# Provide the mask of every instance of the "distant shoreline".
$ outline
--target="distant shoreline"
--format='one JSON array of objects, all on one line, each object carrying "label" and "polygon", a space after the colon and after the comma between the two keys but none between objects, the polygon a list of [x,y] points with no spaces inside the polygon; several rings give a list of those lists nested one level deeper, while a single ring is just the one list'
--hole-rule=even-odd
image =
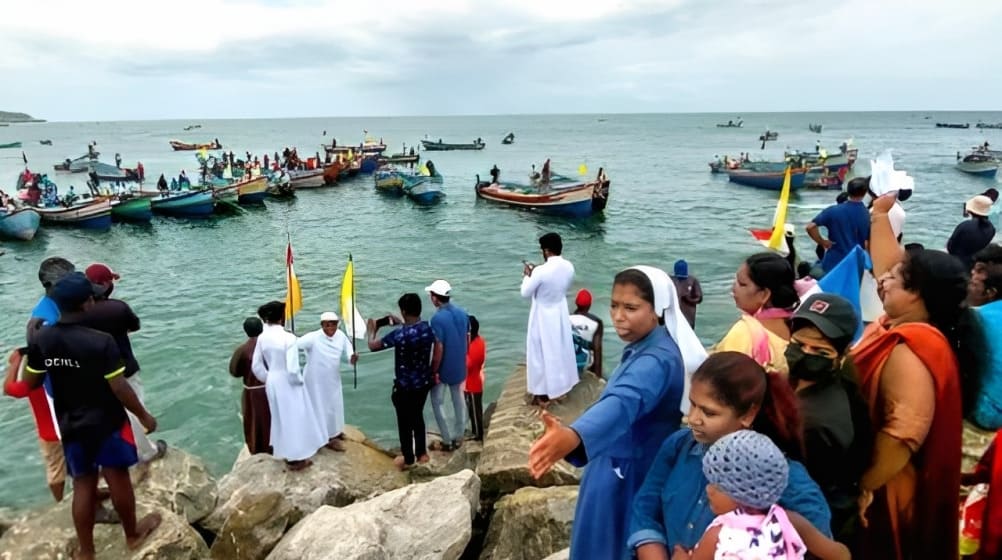
[{"label": "distant shoreline", "polygon": [[43,119],[37,119],[25,113],[11,112],[0,111],[0,123],[14,124],[19,123],[42,123],[47,122]]}]

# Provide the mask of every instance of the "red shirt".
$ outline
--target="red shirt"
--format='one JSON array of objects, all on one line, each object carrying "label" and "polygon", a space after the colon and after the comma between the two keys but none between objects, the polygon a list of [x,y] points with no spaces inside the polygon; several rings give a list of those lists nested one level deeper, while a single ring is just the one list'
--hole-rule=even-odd
[{"label": "red shirt", "polygon": [[477,338],[470,341],[467,354],[466,361],[467,374],[465,391],[471,393],[483,393],[483,388],[482,375],[484,371],[486,348],[485,342],[483,336],[478,336]]},{"label": "red shirt", "polygon": [[[52,442],[60,441],[56,431],[47,396],[43,386],[34,389],[30,389],[27,382],[15,380],[4,385],[4,392],[15,398],[28,398],[34,417],[39,436],[43,441]],[[19,354],[18,360],[23,359]]]}]

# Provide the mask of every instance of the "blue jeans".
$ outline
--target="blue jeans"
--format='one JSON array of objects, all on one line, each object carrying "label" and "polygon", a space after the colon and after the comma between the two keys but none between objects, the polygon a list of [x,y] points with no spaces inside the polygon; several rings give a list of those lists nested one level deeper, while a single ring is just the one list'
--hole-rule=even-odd
[{"label": "blue jeans", "polygon": [[[439,383],[431,388],[431,400],[434,415],[440,431],[443,443],[450,444],[454,441],[463,441],[466,421],[465,414],[465,402],[461,383],[453,385]],[[450,391],[454,414],[453,430],[450,430],[445,414],[443,399],[446,388]]]}]

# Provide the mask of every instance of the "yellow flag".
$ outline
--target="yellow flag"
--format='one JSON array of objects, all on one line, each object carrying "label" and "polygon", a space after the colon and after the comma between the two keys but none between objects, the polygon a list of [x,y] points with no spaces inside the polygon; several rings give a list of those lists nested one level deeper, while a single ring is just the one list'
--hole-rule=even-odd
[{"label": "yellow flag", "polygon": [[419,173],[422,175],[426,176],[430,176],[430,172],[426,164],[422,164],[422,165],[419,169]]},{"label": "yellow flag", "polygon": [[199,153],[201,157],[203,160],[207,159],[208,155],[207,149],[203,147],[203,148],[200,149]]},{"label": "yellow flag", "polygon": [[791,186],[791,168],[787,166],[778,204],[776,210],[773,225],[772,234],[769,240],[768,247],[773,250],[778,251],[783,247],[785,239],[785,223]]},{"label": "yellow flag", "polygon": [[578,170],[579,175],[583,176],[588,174],[588,170],[585,164],[582,163],[579,167]]},{"label": "yellow flag", "polygon": [[296,313],[302,309],[302,294],[300,285],[297,277],[294,271],[291,241],[287,246],[287,292],[285,302],[285,318],[287,322],[291,321]]},{"label": "yellow flag", "polygon": [[349,260],[343,277],[341,289],[341,321],[345,328],[347,335],[352,338],[359,339],[366,339],[366,325],[359,312],[355,304],[355,300],[353,270],[353,261],[351,255],[349,255]]}]

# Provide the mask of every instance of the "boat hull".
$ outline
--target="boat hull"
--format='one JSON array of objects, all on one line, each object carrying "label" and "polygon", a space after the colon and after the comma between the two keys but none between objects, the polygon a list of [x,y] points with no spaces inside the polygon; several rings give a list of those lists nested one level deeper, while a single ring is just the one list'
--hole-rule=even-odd
[{"label": "boat hull", "polygon": [[405,195],[412,199],[415,203],[423,205],[431,205],[439,203],[445,195],[441,187],[441,182],[433,182],[431,177],[418,177],[413,180],[406,180],[403,189]]},{"label": "boat hull", "polygon": [[268,187],[267,178],[262,176],[245,183],[240,184],[238,188],[238,195],[237,202],[240,204],[261,204],[268,195]]},{"label": "boat hull", "polygon": [[484,199],[546,214],[577,218],[584,218],[603,211],[607,203],[610,184],[610,180],[588,182],[540,193],[533,188],[516,185],[503,185],[479,182],[474,186],[477,196]]},{"label": "boat hull", "polygon": [[175,140],[170,140],[169,143],[174,151],[192,151],[204,149],[209,150],[221,149],[223,146],[213,143],[188,143]]},{"label": "boat hull", "polygon": [[997,174],[999,167],[999,162],[991,161],[984,162],[958,162],[956,165],[957,169],[965,173],[976,176],[990,178],[994,178]]},{"label": "boat hull", "polygon": [[22,146],[22,142],[11,142],[13,143],[0,144],[0,149],[6,149],[21,148]]},{"label": "boat hull", "polygon": [[33,239],[40,225],[41,219],[39,213],[32,209],[26,208],[9,213],[0,214],[0,237],[22,241],[29,241]]},{"label": "boat hull", "polygon": [[443,151],[466,150],[483,150],[486,144],[482,142],[478,143],[462,144],[456,144],[440,142],[436,142],[425,140],[421,140],[423,149],[427,151]]},{"label": "boat hull", "polygon": [[[752,171],[745,169],[736,169],[727,171],[730,181],[740,185],[752,187],[761,189],[778,191],[782,189],[785,176],[785,172],[762,172]],[[791,171],[791,190],[798,190],[804,187],[806,173],[805,169]]]},{"label": "boat hull", "polygon": [[112,217],[114,221],[129,222],[150,222],[153,217],[152,205],[149,198],[138,197],[115,201],[112,202]]},{"label": "boat hull", "polygon": [[324,174],[324,168],[302,171],[289,171],[290,183],[296,190],[300,189],[317,188],[322,187],[328,184]]},{"label": "boat hull", "polygon": [[105,199],[85,203],[67,208],[60,207],[44,208],[36,208],[43,222],[59,225],[63,225],[96,230],[108,230],[112,224],[111,213],[112,209],[110,200]]},{"label": "boat hull", "polygon": [[177,194],[170,194],[151,199],[153,212],[175,217],[203,217],[211,215],[214,211],[215,201],[210,191],[190,191]]}]

